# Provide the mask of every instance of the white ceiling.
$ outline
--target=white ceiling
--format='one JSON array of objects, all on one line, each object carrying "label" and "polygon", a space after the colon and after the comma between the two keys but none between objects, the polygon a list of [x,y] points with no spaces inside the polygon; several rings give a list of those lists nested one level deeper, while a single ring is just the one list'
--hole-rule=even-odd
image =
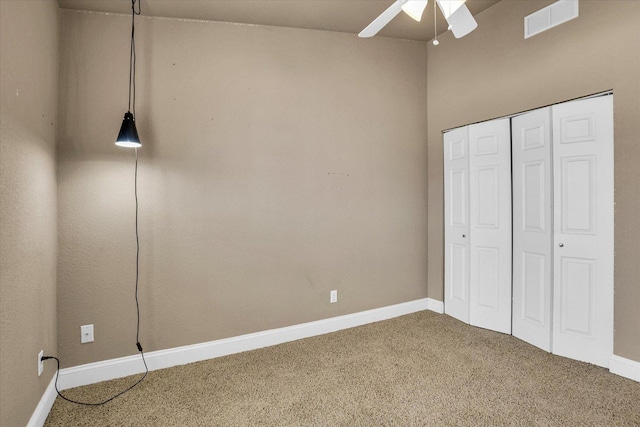
[{"label": "white ceiling", "polygon": [[[389,6],[395,0],[141,0],[142,16],[151,16],[218,21],[311,29],[345,32],[357,34]],[[426,41],[434,37],[433,9],[434,0],[431,0],[421,22],[416,22],[403,13],[399,15],[378,34],[379,36]],[[114,13],[131,14],[131,0],[58,0],[60,7],[67,9],[85,10]],[[500,0],[467,0],[467,5],[474,16]],[[438,33],[446,32],[446,23],[438,10]]]}]

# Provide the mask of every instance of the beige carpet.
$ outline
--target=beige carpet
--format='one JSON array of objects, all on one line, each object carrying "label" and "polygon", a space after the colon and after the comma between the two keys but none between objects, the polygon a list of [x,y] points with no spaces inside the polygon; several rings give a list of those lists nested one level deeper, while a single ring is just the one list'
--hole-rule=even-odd
[{"label": "beige carpet", "polygon": [[[436,426],[640,426],[640,384],[609,373],[606,369],[548,354],[513,337],[468,326],[447,316],[421,312],[390,320],[250,352],[153,372],[137,388],[102,407],[82,407],[57,399],[45,426]],[[105,398],[130,384],[134,376],[66,391],[71,398],[93,401]]]}]

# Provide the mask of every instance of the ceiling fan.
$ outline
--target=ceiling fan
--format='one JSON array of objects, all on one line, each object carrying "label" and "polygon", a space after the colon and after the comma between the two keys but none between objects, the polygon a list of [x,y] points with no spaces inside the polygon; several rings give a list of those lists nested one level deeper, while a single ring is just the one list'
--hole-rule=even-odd
[{"label": "ceiling fan", "polygon": [[[374,36],[396,16],[403,11],[416,21],[420,21],[422,14],[428,3],[428,0],[397,0],[370,24],[357,35],[360,37],[365,38]],[[434,0],[438,5],[455,37],[460,38],[466,35],[472,31],[477,27],[477,23],[464,3],[467,0]]]}]

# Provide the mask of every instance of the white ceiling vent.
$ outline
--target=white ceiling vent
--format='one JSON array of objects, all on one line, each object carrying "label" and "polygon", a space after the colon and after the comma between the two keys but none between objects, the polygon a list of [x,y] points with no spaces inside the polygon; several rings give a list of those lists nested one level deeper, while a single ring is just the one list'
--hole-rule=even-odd
[{"label": "white ceiling vent", "polygon": [[524,18],[524,38],[526,39],[577,17],[579,12],[578,0],[560,0],[540,10],[529,15]]}]

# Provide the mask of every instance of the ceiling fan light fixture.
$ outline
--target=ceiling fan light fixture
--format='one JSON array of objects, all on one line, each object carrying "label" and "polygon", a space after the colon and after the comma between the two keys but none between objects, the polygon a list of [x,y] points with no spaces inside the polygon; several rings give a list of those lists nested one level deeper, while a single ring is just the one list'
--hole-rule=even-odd
[{"label": "ceiling fan light fixture", "polygon": [[446,20],[448,21],[450,16],[458,9],[465,4],[466,0],[436,0]]},{"label": "ceiling fan light fixture", "polygon": [[[395,0],[390,6],[364,29],[357,36],[363,38],[373,37],[398,15],[403,11],[417,21],[421,20],[424,11],[428,3],[428,0]],[[478,25],[469,10],[465,5],[465,0],[434,0],[434,12],[437,4],[440,8],[446,19],[455,37],[459,38],[474,30]],[[434,20],[437,15],[434,13]]]},{"label": "ceiling fan light fixture", "polygon": [[402,10],[413,19],[419,22],[426,7],[428,3],[428,0],[408,0],[401,5]]},{"label": "ceiling fan light fixture", "polygon": [[473,31],[478,25],[474,18],[465,4],[465,0],[436,0],[436,2],[440,8],[455,38],[461,38]]}]

